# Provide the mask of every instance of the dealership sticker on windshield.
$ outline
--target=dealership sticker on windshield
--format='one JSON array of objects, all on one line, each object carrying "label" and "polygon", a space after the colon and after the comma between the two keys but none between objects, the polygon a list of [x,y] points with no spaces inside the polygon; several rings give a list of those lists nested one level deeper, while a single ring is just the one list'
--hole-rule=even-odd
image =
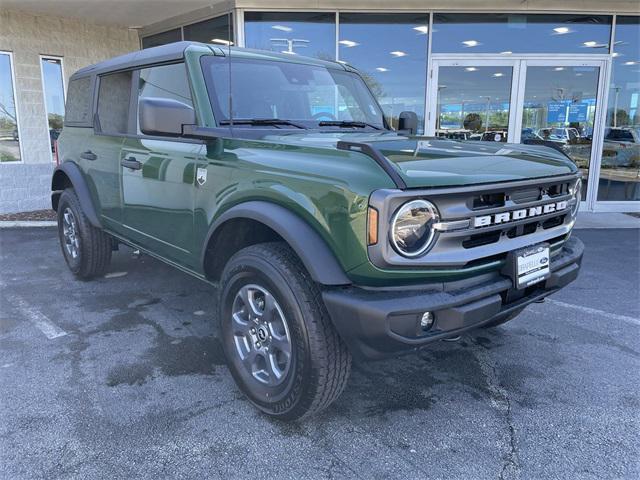
[{"label": "dealership sticker on windshield", "polygon": [[521,289],[541,282],[550,277],[550,252],[548,244],[538,244],[515,252],[515,261],[516,273],[515,278],[516,288]]}]

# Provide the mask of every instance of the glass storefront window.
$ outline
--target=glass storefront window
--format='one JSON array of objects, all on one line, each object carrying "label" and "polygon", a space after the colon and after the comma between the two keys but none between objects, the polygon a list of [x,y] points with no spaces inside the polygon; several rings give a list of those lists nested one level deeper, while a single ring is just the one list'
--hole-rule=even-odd
[{"label": "glass storefront window", "polygon": [[403,111],[411,111],[417,113],[419,120],[419,132],[424,130],[424,108],[426,81],[429,17],[425,14],[375,14],[341,13],[339,17],[340,32],[339,47],[339,60],[347,62],[359,70],[383,108],[388,121],[393,127],[397,127],[398,115]]},{"label": "glass storefront window", "polygon": [[231,14],[228,14],[188,25],[183,28],[184,40],[225,45],[233,44],[233,23]]},{"label": "glass storefront window", "polygon": [[611,201],[640,200],[640,17],[618,16],[616,20],[616,28],[614,50],[612,64],[612,77],[609,90],[607,120],[606,121],[598,193],[598,200]]},{"label": "glass storefront window", "polygon": [[[582,171],[585,186],[589,173],[597,95],[599,68],[594,66],[527,66],[522,122],[521,142],[525,144],[544,145],[564,152]],[[582,189],[583,201],[586,197],[586,189]]]},{"label": "glass storefront window", "polygon": [[49,136],[52,153],[55,149],[55,142],[58,138],[62,130],[65,112],[65,101],[63,77],[62,64],[62,60],[55,58],[47,58],[43,57],[41,61],[43,84],[43,89],[48,126]]},{"label": "glass storefront window", "polygon": [[175,29],[163,32],[153,35],[142,38],[142,48],[148,48],[163,45],[168,43],[177,42],[182,40],[182,33],[180,27]]},{"label": "glass storefront window", "polygon": [[513,68],[508,66],[470,66],[441,66],[438,70],[438,92],[436,124],[436,135],[440,137],[464,140],[474,140],[506,142],[508,135],[510,105]]},{"label": "glass storefront window", "polygon": [[245,47],[292,54],[296,54],[328,60],[335,60],[335,17],[335,13],[301,12],[246,12],[244,16],[245,24]]},{"label": "glass storefront window", "polygon": [[432,37],[432,53],[497,53],[507,55],[514,53],[594,53],[605,54],[609,52],[609,47],[611,28],[611,16],[589,15],[502,14],[457,14],[439,13],[434,15],[434,21]]},{"label": "glass storefront window", "polygon": [[17,110],[15,100],[11,55],[4,53],[0,53],[0,162],[20,161],[21,157],[18,125]]}]

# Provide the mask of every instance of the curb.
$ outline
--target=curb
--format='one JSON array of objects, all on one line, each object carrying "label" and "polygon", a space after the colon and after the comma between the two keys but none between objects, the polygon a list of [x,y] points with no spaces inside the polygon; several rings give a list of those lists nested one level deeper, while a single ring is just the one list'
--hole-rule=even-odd
[{"label": "curb", "polygon": [[53,227],[57,226],[57,222],[53,221],[0,221],[0,229],[5,228],[20,228],[43,227]]}]

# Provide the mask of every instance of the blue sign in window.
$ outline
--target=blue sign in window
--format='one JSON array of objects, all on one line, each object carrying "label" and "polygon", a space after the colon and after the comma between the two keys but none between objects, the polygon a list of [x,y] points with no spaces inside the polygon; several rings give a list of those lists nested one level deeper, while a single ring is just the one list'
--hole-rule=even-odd
[{"label": "blue sign in window", "polygon": [[547,104],[547,123],[565,123],[567,116],[567,106],[565,103],[551,102]]},{"label": "blue sign in window", "polygon": [[575,122],[586,122],[588,113],[588,103],[576,103],[569,106],[568,118],[568,122],[572,123]]}]

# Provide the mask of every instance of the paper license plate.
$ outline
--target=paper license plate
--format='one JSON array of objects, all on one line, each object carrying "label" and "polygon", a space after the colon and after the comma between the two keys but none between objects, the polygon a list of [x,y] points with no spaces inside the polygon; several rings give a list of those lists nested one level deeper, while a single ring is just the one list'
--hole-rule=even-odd
[{"label": "paper license plate", "polygon": [[545,280],[550,277],[550,253],[548,244],[539,244],[515,252],[516,268],[515,282],[516,288],[521,289],[536,284]]}]

